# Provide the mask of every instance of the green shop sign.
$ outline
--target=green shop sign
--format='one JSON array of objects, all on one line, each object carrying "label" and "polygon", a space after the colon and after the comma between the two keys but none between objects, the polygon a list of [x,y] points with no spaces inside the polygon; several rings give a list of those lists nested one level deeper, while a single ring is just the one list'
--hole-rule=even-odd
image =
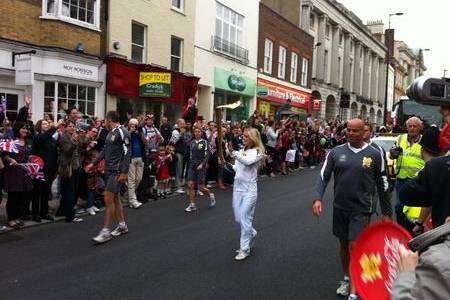
[{"label": "green shop sign", "polygon": [[235,74],[229,71],[224,70],[219,68],[215,68],[214,80],[215,88],[232,92],[249,96],[254,96],[256,89],[256,81],[248,77]]},{"label": "green shop sign", "polygon": [[171,73],[157,72],[140,72],[139,89],[139,95],[145,97],[156,97],[167,98],[171,97],[172,92],[171,77]]}]

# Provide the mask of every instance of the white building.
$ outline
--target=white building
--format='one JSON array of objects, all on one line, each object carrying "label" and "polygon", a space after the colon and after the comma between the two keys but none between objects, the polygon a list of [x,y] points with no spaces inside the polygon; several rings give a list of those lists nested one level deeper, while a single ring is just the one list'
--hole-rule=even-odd
[{"label": "white building", "polygon": [[[315,42],[312,79],[313,98],[322,100],[321,111],[321,117],[327,119],[340,115],[343,120],[359,116],[373,123],[381,123],[383,119],[384,104],[386,83],[386,57],[387,49],[384,44],[377,40],[357,16],[335,0],[301,0],[300,26],[315,38]],[[344,99],[348,104],[347,108],[340,108],[340,104]]]},{"label": "white building", "polygon": [[198,96],[198,104],[199,114],[208,120],[212,120],[215,107],[222,104],[242,101],[242,106],[232,111],[224,111],[224,117],[228,120],[239,120],[246,119],[256,106],[256,100],[255,96],[256,90],[258,44],[259,0],[248,0],[244,1],[238,0],[203,0],[197,2],[195,32],[195,52],[194,75],[200,77]]}]

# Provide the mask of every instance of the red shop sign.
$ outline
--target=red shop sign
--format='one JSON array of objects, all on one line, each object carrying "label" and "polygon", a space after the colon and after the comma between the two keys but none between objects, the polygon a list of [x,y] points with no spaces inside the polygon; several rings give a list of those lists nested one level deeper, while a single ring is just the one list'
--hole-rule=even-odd
[{"label": "red shop sign", "polygon": [[321,100],[319,99],[314,99],[313,102],[313,110],[316,111],[320,110],[321,106]]},{"label": "red shop sign", "polygon": [[311,98],[311,93],[303,91],[304,90],[295,89],[284,86],[278,84],[264,79],[258,78],[258,85],[268,87],[268,96],[262,97],[270,101],[279,103],[284,104],[289,98],[291,101],[291,106],[299,108],[307,109]]}]

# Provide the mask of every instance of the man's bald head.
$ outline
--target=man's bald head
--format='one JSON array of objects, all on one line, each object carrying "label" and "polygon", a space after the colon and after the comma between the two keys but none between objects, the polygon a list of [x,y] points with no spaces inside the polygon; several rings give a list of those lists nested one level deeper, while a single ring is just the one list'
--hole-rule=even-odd
[{"label": "man's bald head", "polygon": [[348,140],[351,146],[357,148],[361,148],[364,144],[364,133],[365,135],[364,126],[364,121],[360,119],[353,119],[349,121],[348,120],[347,128],[347,132]]}]

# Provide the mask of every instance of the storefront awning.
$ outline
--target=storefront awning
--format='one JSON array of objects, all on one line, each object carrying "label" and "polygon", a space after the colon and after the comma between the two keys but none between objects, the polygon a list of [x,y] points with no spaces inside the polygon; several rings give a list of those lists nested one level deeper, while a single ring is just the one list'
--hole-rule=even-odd
[{"label": "storefront awning", "polygon": [[139,89],[140,72],[152,72],[171,73],[171,96],[166,98],[148,97],[148,98],[168,102],[181,104],[186,103],[189,98],[195,97],[198,87],[199,77],[191,76],[185,74],[150,65],[133,63],[121,58],[113,57],[109,57],[106,59],[107,67],[107,93],[123,98],[147,98],[140,96]]},{"label": "storefront awning", "polygon": [[267,101],[276,102],[276,103],[285,104],[289,98],[291,101],[290,105],[293,107],[299,108],[307,110],[309,108],[309,104],[311,100],[311,94],[307,92],[300,90],[295,89],[285,86],[260,78],[258,78],[258,85],[257,89],[259,97]]}]

